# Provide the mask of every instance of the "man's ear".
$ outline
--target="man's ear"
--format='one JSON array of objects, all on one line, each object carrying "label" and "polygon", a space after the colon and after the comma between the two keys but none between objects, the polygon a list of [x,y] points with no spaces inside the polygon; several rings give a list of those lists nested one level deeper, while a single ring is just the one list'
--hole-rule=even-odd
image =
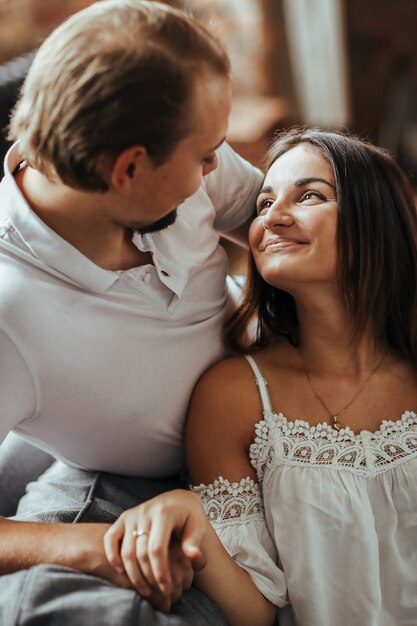
[{"label": "man's ear", "polygon": [[110,181],[113,188],[120,193],[125,194],[130,194],[132,187],[138,168],[142,167],[148,159],[146,148],[142,146],[132,146],[121,152],[113,163],[111,170]]}]

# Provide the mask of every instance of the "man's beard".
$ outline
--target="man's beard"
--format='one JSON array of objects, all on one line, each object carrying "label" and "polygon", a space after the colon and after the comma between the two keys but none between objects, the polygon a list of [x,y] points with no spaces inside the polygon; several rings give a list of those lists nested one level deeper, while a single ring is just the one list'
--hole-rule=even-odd
[{"label": "man's beard", "polygon": [[156,221],[146,226],[142,227],[134,227],[133,230],[137,233],[142,235],[144,234],[158,232],[165,229],[174,223],[176,219],[177,215],[177,209],[174,209],[163,217]]}]

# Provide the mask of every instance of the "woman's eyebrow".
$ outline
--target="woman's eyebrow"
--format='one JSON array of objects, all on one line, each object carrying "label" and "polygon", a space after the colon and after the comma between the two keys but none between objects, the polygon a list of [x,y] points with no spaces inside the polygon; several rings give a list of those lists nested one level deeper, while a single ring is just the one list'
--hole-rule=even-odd
[{"label": "woman's eyebrow", "polygon": [[[323,183],[335,190],[335,186],[325,179],[318,177],[304,177],[296,180],[294,183],[294,187],[300,187],[316,182]],[[270,186],[263,186],[259,191],[258,195],[272,193],[274,189]]]},{"label": "woman's eyebrow", "polygon": [[273,191],[272,187],[268,186],[264,186],[259,190],[258,195],[265,193],[271,193]]},{"label": "woman's eyebrow", "polygon": [[301,178],[296,180],[294,184],[297,187],[299,187],[307,185],[314,182],[318,182],[326,184],[334,190],[335,190],[335,186],[325,179],[318,177],[304,177],[306,178]]}]

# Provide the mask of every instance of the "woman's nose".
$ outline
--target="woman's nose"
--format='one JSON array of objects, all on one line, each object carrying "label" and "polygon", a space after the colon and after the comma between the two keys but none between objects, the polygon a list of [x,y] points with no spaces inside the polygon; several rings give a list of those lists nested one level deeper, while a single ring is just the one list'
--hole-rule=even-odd
[{"label": "woman's nose", "polygon": [[264,228],[267,230],[273,230],[279,227],[286,227],[290,226],[294,223],[294,219],[291,213],[286,205],[282,202],[276,201],[268,210],[264,217]]}]

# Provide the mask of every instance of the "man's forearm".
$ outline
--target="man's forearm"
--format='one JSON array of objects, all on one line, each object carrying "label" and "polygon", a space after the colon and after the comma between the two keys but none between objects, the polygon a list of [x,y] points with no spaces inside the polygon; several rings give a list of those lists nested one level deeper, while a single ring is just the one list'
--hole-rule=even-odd
[{"label": "man's forearm", "polygon": [[108,527],[106,524],[57,524],[38,522],[21,522],[0,518],[0,573],[4,574],[27,568],[42,563],[48,563],[72,567],[89,573],[93,573],[107,562],[102,545],[102,538]]},{"label": "man's forearm", "polygon": [[223,237],[233,242],[239,246],[244,248],[249,249],[248,234],[250,225],[251,225],[254,216],[251,216],[245,223],[233,230],[222,234]]}]

